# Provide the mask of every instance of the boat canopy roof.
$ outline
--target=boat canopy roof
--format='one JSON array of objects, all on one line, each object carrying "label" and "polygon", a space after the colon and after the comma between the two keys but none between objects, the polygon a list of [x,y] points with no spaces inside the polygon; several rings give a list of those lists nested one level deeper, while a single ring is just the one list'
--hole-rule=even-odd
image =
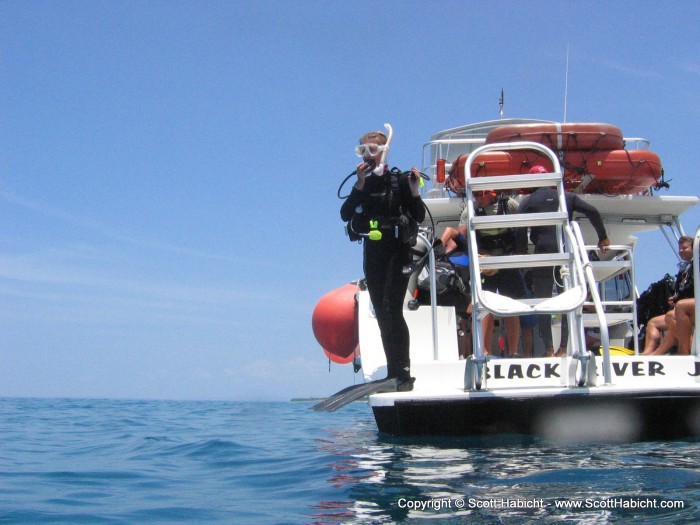
[{"label": "boat canopy roof", "polygon": [[424,157],[426,148],[429,148],[431,165],[435,165],[435,160],[439,158],[445,159],[449,162],[461,155],[468,154],[484,142],[489,132],[498,127],[516,124],[551,123],[553,121],[533,119],[511,118],[513,119],[501,119],[470,124],[442,131],[431,136],[430,142],[424,145]]}]

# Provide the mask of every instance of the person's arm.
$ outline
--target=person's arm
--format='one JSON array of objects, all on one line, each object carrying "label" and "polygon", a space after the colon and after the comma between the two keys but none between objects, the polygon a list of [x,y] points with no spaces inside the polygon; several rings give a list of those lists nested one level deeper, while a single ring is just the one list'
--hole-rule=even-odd
[{"label": "person's arm", "polygon": [[458,231],[453,228],[449,227],[446,227],[442,234],[440,238],[441,241],[444,246],[447,246],[450,241],[451,241],[458,235]]},{"label": "person's arm", "polygon": [[350,220],[355,212],[357,206],[363,203],[365,198],[365,192],[364,192],[367,174],[371,171],[372,164],[365,162],[361,162],[356,167],[357,180],[352,189],[350,194],[341,207],[340,215],[342,220],[346,222]]},{"label": "person's arm", "polygon": [[411,171],[411,175],[406,176],[409,191],[406,196],[406,202],[409,214],[418,222],[421,223],[425,218],[425,208],[419,192],[420,185],[420,176],[417,168],[413,167]]},{"label": "person's arm", "polygon": [[597,209],[584,201],[576,195],[572,194],[567,194],[572,196],[566,204],[570,206],[570,210],[582,213],[588,218],[595,230],[599,238],[598,246],[603,252],[607,251],[610,244],[605,228],[602,217]]},{"label": "person's arm", "polygon": [[466,206],[460,215],[458,230],[459,234],[466,238],[468,237],[468,209]]},{"label": "person's arm", "polygon": [[365,193],[355,187],[353,187],[350,194],[341,207],[340,214],[341,218],[344,222],[348,222],[352,217],[357,207],[364,202],[365,197]]}]

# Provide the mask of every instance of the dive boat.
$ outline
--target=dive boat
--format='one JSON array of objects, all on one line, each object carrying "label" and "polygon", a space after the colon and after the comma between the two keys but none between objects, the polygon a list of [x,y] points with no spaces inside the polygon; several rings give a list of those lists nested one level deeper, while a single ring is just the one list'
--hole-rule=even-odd
[{"label": "dive boat", "polygon": [[[683,230],[679,216],[698,203],[698,196],[660,196],[656,190],[664,185],[660,158],[648,150],[649,140],[624,138],[617,127],[606,124],[562,124],[541,120],[503,119],[458,127],[434,134],[423,148],[423,171],[431,177],[431,187],[422,191],[428,213],[418,236],[415,259],[424,261],[430,287],[428,302],[413,301],[419,276],[412,276],[403,311],[410,331],[411,375],[416,378],[413,391],[401,392],[366,388],[379,431],[393,435],[475,435],[513,433],[574,440],[610,440],[669,439],[700,436],[700,344],[695,333],[691,355],[640,356],[636,301],[638,295],[634,272],[634,253],[639,233],[661,229],[674,253]],[[464,207],[468,210],[469,254],[478,253],[476,231],[489,228],[555,226],[561,239],[559,253],[525,255],[469,257],[472,315],[439,303],[434,243],[446,227],[457,227]],[[314,333],[329,360],[353,365],[366,385],[377,384],[386,376],[386,363],[379,331],[367,293],[361,280],[330,292],[320,300],[313,314]],[[480,319],[490,312],[497,317],[552,314],[555,342],[560,318],[566,315],[570,329],[566,356],[543,357],[544,349],[536,334],[534,357],[520,358],[498,357],[499,345],[484,350]],[[550,298],[517,300],[481,289],[481,270],[535,267],[565,268],[563,293]],[[559,212],[484,216],[474,214],[473,192],[490,190],[522,200],[537,187],[556,187],[559,198]],[[598,250],[594,228],[583,216],[568,220],[564,191],[573,191],[601,212],[612,245],[606,254]],[[592,329],[599,333],[600,347],[594,351],[586,347],[585,332]],[[694,254],[695,290],[697,294],[700,229],[695,234]],[[547,173],[527,173],[533,164],[543,165]],[[339,408],[330,400],[320,409]]]}]

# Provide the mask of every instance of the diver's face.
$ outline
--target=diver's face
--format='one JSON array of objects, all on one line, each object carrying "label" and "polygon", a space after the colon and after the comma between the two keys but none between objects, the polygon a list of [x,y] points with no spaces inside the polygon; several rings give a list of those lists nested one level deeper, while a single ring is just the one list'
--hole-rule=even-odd
[{"label": "diver's face", "polygon": [[679,244],[679,255],[683,261],[688,261],[692,260],[692,243],[684,242]]},{"label": "diver's face", "polygon": [[476,199],[477,203],[480,207],[484,208],[490,205],[494,202],[495,198],[491,192],[480,192],[476,194]]},{"label": "diver's face", "polygon": [[369,139],[367,139],[362,141],[358,147],[359,152],[361,155],[363,160],[368,163],[370,162],[374,162],[374,164],[379,164],[382,156],[383,151],[386,149],[386,146],[380,145]]}]

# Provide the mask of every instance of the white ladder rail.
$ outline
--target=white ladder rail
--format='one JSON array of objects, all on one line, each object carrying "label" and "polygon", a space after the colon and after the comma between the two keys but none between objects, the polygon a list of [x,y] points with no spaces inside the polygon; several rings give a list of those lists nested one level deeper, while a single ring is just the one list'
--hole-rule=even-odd
[{"label": "white ladder rail", "polygon": [[[694,297],[698,297],[700,289],[700,266],[699,262],[700,240],[700,225],[696,230],[693,243],[693,267],[694,289]],[[691,340],[691,349],[690,354],[696,356],[700,355],[700,333],[697,328],[700,324],[700,311],[698,310],[697,305],[694,309],[695,321],[694,334]]]},{"label": "white ladder rail", "polygon": [[594,304],[600,327],[601,343],[603,351],[603,372],[605,384],[608,385],[612,383],[612,370],[610,358],[609,337],[608,326],[606,322],[600,297],[594,274],[589,260],[578,224],[576,224],[575,233],[580,241],[579,248],[581,251],[581,257],[585,258],[586,262],[584,266],[585,275],[589,285],[589,291]]},{"label": "white ladder rail", "polygon": [[[629,272],[632,285],[630,291],[631,299],[618,301],[605,299],[601,299],[605,321],[608,326],[615,321],[629,321],[632,325],[635,356],[639,354],[639,329],[636,302],[636,292],[634,285],[636,281],[633,257],[633,247],[628,245],[610,245],[607,250],[618,253],[612,259],[590,262],[592,268],[597,289],[598,285],[605,286],[605,282],[612,279],[625,272]],[[629,312],[617,312],[613,313],[605,311],[606,307],[617,307],[629,307]],[[595,245],[588,245],[584,248],[587,253],[593,251],[600,252],[600,248]],[[590,317],[590,314],[584,314],[584,320]]]},{"label": "white ladder rail", "polygon": [[[477,338],[474,351],[475,359],[483,361],[482,337],[478,321],[488,313],[503,316],[511,316],[544,313],[569,313],[572,328],[577,328],[576,333],[581,332],[580,338],[571,337],[573,352],[579,352],[583,335],[583,325],[580,317],[572,314],[580,309],[586,297],[584,262],[580,255],[579,242],[569,223],[561,168],[557,157],[550,149],[540,144],[528,142],[515,142],[506,144],[491,144],[482,146],[474,150],[467,159],[465,175],[466,204],[468,220],[469,246],[472,254],[478,254],[476,232],[480,229],[514,227],[553,226],[557,229],[558,253],[548,254],[471,257],[470,271],[472,284],[473,312],[472,318],[473,332]],[[537,266],[567,266],[574,271],[566,280],[564,294],[551,298],[517,300],[482,290],[481,284],[481,269],[523,268]],[[559,204],[557,212],[507,215],[503,216],[476,216],[473,198],[474,191],[545,187],[556,186]],[[517,150],[533,149],[549,157],[554,168],[554,172],[541,174],[518,174],[492,177],[471,177],[470,166],[476,156],[487,151]]]},{"label": "white ladder rail", "polygon": [[435,266],[435,253],[432,244],[426,235],[419,232],[417,236],[417,240],[422,242],[426,249],[428,258],[429,280],[430,291],[431,313],[432,345],[433,343],[433,359],[437,361],[439,355],[437,317],[437,292]]}]

